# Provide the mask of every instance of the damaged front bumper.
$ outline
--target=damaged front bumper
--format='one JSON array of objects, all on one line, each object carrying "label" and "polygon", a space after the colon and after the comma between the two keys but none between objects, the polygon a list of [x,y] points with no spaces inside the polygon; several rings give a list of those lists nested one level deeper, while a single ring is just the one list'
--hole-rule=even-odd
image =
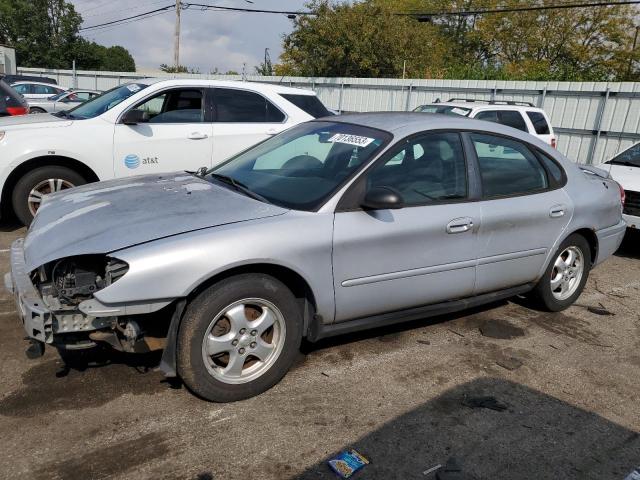
[{"label": "damaged front bumper", "polygon": [[45,305],[39,293],[31,281],[26,266],[24,258],[24,239],[18,239],[11,245],[11,271],[5,275],[4,280],[6,289],[13,294],[21,320],[28,337],[44,343],[53,343],[53,316],[51,312]]},{"label": "damaged front bumper", "polygon": [[107,327],[111,324],[111,317],[96,317],[85,314],[79,311],[69,312],[60,312],[60,315],[49,309],[31,280],[29,271],[27,271],[24,255],[24,239],[18,239],[11,245],[11,271],[5,275],[4,280],[6,289],[13,294],[22,323],[26,333],[30,339],[49,344],[53,344],[55,335],[61,333],[86,332]]}]

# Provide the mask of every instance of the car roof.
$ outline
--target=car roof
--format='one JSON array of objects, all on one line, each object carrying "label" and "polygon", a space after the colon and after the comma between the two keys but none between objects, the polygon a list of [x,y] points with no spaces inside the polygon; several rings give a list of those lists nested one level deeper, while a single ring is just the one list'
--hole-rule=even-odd
[{"label": "car roof", "polygon": [[538,111],[543,111],[541,108],[529,105],[515,104],[492,103],[479,101],[475,102],[471,101],[465,102],[448,102],[433,102],[421,105],[420,106],[430,105],[431,106],[449,106],[467,109],[470,110],[486,109],[493,110],[515,110]]},{"label": "car roof", "polygon": [[21,81],[12,82],[11,84],[12,86],[16,85],[25,84],[30,84],[41,85],[58,88],[63,90],[66,88],[59,85],[43,82],[32,81],[26,80]]},{"label": "car roof", "polygon": [[466,117],[431,113],[415,112],[369,112],[363,113],[349,114],[323,118],[319,120],[354,124],[386,131],[392,133],[399,138],[429,130],[459,130],[483,132],[509,136],[537,146],[545,151],[557,154],[557,150],[551,150],[548,145],[529,133],[500,124]]},{"label": "car roof", "polygon": [[306,89],[297,88],[276,84],[236,80],[187,79],[146,78],[129,82],[150,85],[165,83],[169,86],[182,86],[180,85],[212,87],[240,88],[257,92],[283,94],[315,95],[314,91]]}]

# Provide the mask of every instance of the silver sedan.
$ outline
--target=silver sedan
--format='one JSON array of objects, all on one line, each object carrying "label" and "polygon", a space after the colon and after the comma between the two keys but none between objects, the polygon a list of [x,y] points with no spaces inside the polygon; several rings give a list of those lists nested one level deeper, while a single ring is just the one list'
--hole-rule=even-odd
[{"label": "silver sedan", "polygon": [[94,90],[74,90],[72,91],[66,91],[45,99],[36,99],[28,100],[30,108],[30,113],[34,114],[39,113],[53,113],[61,111],[65,111],[75,107],[87,101],[96,97],[102,93]]},{"label": "silver sedan", "polygon": [[66,359],[80,350],[107,347],[132,353],[163,349],[161,368],[168,376],[178,376],[198,395],[211,401],[233,401],[261,393],[278,382],[294,362],[303,337],[310,341],[341,334],[450,312],[518,295],[527,295],[535,307],[557,312],[570,306],[581,294],[590,271],[616,251],[625,233],[620,186],[601,170],[578,166],[535,137],[498,124],[434,114],[382,113],[331,117],[298,125],[207,171],[139,176],[84,186],[45,197],[25,239],[14,242],[6,285],[15,295],[31,345],[30,356],[40,355],[47,344],[58,348]]}]

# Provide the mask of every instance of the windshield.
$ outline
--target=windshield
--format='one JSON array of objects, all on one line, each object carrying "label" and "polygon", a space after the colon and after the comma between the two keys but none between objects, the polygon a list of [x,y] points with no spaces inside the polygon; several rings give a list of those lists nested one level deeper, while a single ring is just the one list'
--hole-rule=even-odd
[{"label": "windshield", "polygon": [[609,164],[626,165],[624,166],[640,167],[640,143],[639,143],[624,151],[606,163]]},{"label": "windshield", "polygon": [[48,100],[57,101],[64,97],[65,96],[69,93],[65,91],[52,96],[48,97]]},{"label": "windshield", "polygon": [[448,105],[436,105],[425,105],[417,107],[414,111],[418,112],[427,113],[436,113],[448,115],[468,116],[472,109]]},{"label": "windshield", "polygon": [[148,87],[148,85],[140,83],[130,83],[110,90],[66,112],[65,115],[77,119],[86,119],[93,118],[102,114],[119,104],[129,97]]},{"label": "windshield", "polygon": [[320,207],[332,193],[372,158],[393,137],[387,132],[346,123],[310,121],[294,127],[247,150],[223,164],[207,172],[205,178],[211,181],[219,181],[220,176],[229,177],[268,202],[291,209],[313,211]]}]

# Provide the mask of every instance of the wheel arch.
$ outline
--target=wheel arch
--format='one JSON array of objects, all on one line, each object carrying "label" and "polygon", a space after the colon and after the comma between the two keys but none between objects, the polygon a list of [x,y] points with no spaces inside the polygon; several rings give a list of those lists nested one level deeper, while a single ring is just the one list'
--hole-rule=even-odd
[{"label": "wheel arch", "polygon": [[298,302],[303,321],[303,336],[307,337],[307,332],[311,324],[317,310],[317,305],[314,293],[309,283],[301,274],[290,268],[279,264],[262,262],[241,265],[232,267],[226,270],[219,272],[203,281],[194,288],[187,296],[187,302],[189,302],[201,292],[210,286],[224,279],[232,277],[241,274],[254,273],[270,275],[280,281],[289,288]]},{"label": "wheel arch", "polygon": [[566,238],[570,236],[575,234],[583,236],[589,244],[590,250],[591,261],[591,265],[595,264],[597,260],[598,250],[598,239],[596,234],[594,230],[589,228],[581,228],[571,232]]},{"label": "wheel arch", "polygon": [[45,155],[32,158],[21,163],[14,168],[9,175],[3,185],[0,200],[2,206],[5,214],[12,211],[11,197],[14,187],[21,177],[30,171],[40,167],[51,166],[60,166],[69,168],[75,171],[89,182],[99,181],[97,174],[88,166],[82,162],[67,156],[51,155]]}]

